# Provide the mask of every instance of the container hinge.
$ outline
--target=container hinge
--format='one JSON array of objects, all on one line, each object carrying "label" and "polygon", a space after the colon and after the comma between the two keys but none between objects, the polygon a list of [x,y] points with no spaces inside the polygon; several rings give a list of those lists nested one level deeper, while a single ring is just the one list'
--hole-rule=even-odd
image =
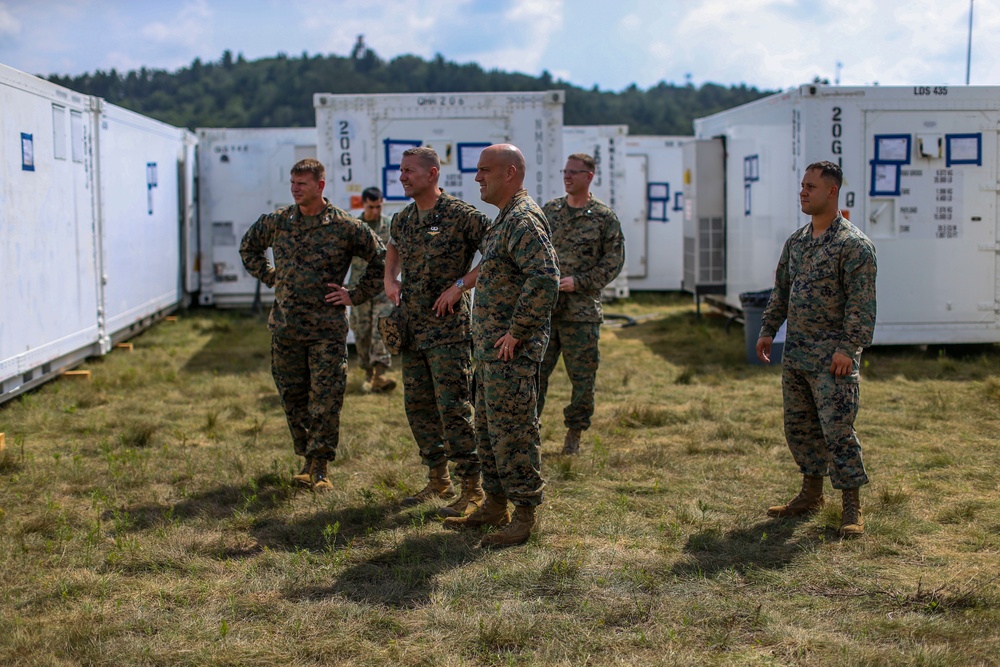
[{"label": "container hinge", "polygon": [[978,189],[982,192],[996,192],[1000,191],[1000,183],[995,183],[991,184],[981,184]]},{"label": "container hinge", "polygon": [[979,251],[986,252],[993,252],[1000,253],[1000,241],[990,244],[979,244],[977,247]]},{"label": "container hinge", "polygon": [[977,311],[982,312],[989,312],[1000,313],[1000,302],[979,302],[977,305]]}]

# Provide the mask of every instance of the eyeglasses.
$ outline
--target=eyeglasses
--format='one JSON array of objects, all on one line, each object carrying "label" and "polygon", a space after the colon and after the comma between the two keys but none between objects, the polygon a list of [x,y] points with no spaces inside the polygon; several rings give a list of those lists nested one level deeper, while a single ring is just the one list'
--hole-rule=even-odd
[{"label": "eyeglasses", "polygon": [[585,173],[593,173],[588,170],[582,170],[562,169],[561,174],[565,176],[574,176],[578,174]]}]

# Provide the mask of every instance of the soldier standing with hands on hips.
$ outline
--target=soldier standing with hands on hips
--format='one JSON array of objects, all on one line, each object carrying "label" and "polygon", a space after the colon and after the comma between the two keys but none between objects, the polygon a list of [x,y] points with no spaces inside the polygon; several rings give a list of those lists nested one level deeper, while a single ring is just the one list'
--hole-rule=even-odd
[{"label": "soldier standing with hands on hips", "polygon": [[[370,227],[332,204],[322,195],[325,184],[325,168],[319,161],[309,158],[297,162],[291,169],[291,191],[295,204],[261,216],[246,232],[239,251],[246,271],[276,291],[267,326],[272,334],[272,374],[280,396],[297,455],[304,457],[304,465],[293,481],[319,492],[333,488],[327,477],[327,466],[335,457],[339,441],[340,414],[346,389],[348,319],[345,307],[366,302],[381,291],[385,248]],[[341,286],[354,257],[359,257],[369,264],[354,291]],[[274,253],[274,266],[270,268],[265,252],[270,247]]]},{"label": "soldier standing with hands on hips", "polygon": [[872,343],[876,316],[876,253],[870,240],[839,213],[838,199],[844,176],[839,165],[825,161],[808,165],[802,180],[800,194],[801,212],[811,216],[811,222],[793,233],[785,243],[776,271],[775,285],[763,316],[756,352],[759,359],[769,364],[773,336],[787,318],[787,333],[782,362],[782,383],[785,437],[803,478],[801,492],[787,504],[770,507],[767,514],[778,518],[813,513],[823,506],[823,478],[829,474],[833,487],[842,491],[842,520],[839,532],[843,538],[855,537],[865,533],[858,489],[868,481],[854,424],[859,406],[860,360],[863,348]]},{"label": "soldier standing with hands on hips", "polygon": [[[486,501],[469,516],[445,519],[445,528],[464,529],[492,526],[503,528],[482,538],[481,546],[489,548],[523,544],[529,539],[536,520],[536,508],[543,500],[537,403],[540,366],[549,337],[550,316],[559,289],[559,270],[543,212],[523,188],[527,164],[520,150],[509,143],[486,147],[479,158],[476,180],[483,200],[501,209],[483,238],[473,314],[473,352],[478,365],[475,419]],[[508,509],[508,502],[515,504],[513,518]]]}]

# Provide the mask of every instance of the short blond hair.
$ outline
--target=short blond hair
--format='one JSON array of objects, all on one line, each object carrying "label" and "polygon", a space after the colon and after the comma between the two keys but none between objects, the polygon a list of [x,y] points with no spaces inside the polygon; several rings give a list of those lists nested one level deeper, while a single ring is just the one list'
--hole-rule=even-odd
[{"label": "short blond hair", "polygon": [[315,177],[317,181],[325,181],[325,168],[323,164],[314,158],[305,158],[296,163],[289,172],[293,175],[300,174],[311,174]]},{"label": "short blond hair", "polygon": [[596,162],[593,157],[585,153],[573,153],[566,160],[577,160],[584,164],[587,170],[592,172],[596,171]]},{"label": "short blond hair", "polygon": [[407,149],[402,153],[403,157],[411,156],[416,157],[421,164],[428,169],[433,168],[440,170],[440,158],[434,149],[428,146],[420,146]]}]

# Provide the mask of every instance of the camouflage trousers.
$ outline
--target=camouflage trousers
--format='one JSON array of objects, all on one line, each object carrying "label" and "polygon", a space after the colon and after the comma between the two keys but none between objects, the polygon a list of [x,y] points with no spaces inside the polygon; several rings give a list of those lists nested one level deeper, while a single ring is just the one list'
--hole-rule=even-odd
[{"label": "camouflage trousers", "polygon": [[355,346],[361,368],[371,370],[375,364],[381,364],[387,367],[391,367],[391,356],[383,342],[377,324],[378,318],[386,316],[391,312],[392,306],[388,301],[382,302],[375,299],[359,305],[350,307],[350,327],[354,334]]},{"label": "camouflage trousers", "polygon": [[816,372],[786,368],[782,372],[782,387],[784,411],[784,428],[787,442],[795,461],[804,475],[819,476],[829,475],[834,489],[846,489],[859,487],[869,482],[862,460],[861,445],[854,428],[854,423],[859,407],[859,386],[856,377],[838,378],[826,371]]},{"label": "camouflage trousers", "polygon": [[478,475],[481,467],[477,453],[476,435],[473,424],[471,396],[471,346],[469,341],[421,350],[403,350],[402,355],[405,411],[423,463],[430,468],[448,461],[455,463],[455,473],[461,477]]},{"label": "camouflage trousers", "polygon": [[518,358],[512,361],[478,361],[475,421],[482,464],[483,488],[488,493],[505,495],[516,505],[536,506],[542,504],[544,483],[541,473],[539,424],[536,410],[539,364],[526,358]]},{"label": "camouflage trousers", "polygon": [[297,455],[331,461],[335,459],[339,438],[340,415],[343,404],[346,385],[347,355],[345,339],[307,340],[294,340],[272,335],[272,374],[280,396]]},{"label": "camouflage trousers", "polygon": [[572,387],[571,402],[563,409],[564,425],[569,429],[587,430],[590,426],[595,404],[595,386],[600,357],[599,351],[600,323],[553,320],[551,324],[551,337],[541,367],[538,403],[538,414],[542,414],[545,402],[549,378],[556,366],[561,352]]}]

